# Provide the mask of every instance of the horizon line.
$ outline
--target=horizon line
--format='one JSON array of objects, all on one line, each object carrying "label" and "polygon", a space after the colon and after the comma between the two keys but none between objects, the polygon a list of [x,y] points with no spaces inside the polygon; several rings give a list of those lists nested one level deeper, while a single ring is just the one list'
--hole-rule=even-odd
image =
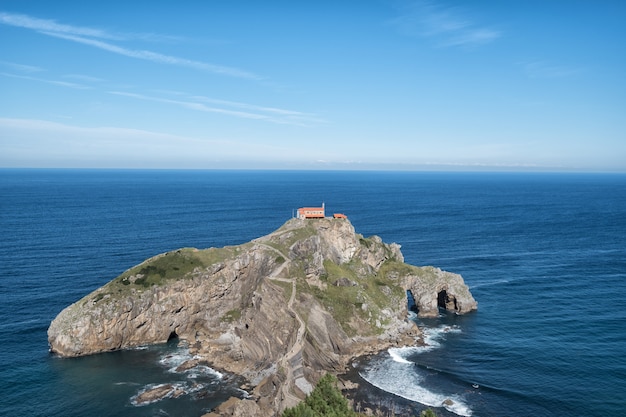
[{"label": "horizon line", "polygon": [[[222,172],[226,171],[239,172],[352,172],[409,173],[476,174],[579,174],[602,175],[626,175],[626,171],[613,170],[571,169],[557,169],[545,167],[539,167],[531,169],[494,169],[483,167],[479,169],[402,169],[380,168],[300,168],[274,167],[238,168],[234,167],[228,168],[183,168],[163,167],[159,168],[141,167],[28,167],[12,167],[0,166],[0,171],[119,171],[143,171],[164,172],[168,171],[175,172]],[[468,168],[471,166],[463,166],[463,168]]]}]

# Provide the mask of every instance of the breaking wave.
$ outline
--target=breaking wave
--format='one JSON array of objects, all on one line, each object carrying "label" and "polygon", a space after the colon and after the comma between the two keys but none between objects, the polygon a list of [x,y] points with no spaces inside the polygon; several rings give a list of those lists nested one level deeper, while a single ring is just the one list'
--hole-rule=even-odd
[{"label": "breaking wave", "polygon": [[[130,399],[132,405],[137,406],[142,406],[150,404],[155,403],[164,399],[168,398],[172,398],[177,393],[187,393],[184,385],[180,383],[170,384],[164,383],[159,384],[151,384],[147,385],[135,395]],[[141,395],[142,395],[149,391],[161,388],[166,387],[169,389],[166,392],[150,400],[140,401]]]},{"label": "breaking wave", "polygon": [[[176,398],[187,395],[191,395],[209,390],[214,390],[216,385],[223,379],[224,375],[201,362],[200,357],[192,355],[186,345],[181,345],[173,352],[168,353],[162,356],[158,360],[158,364],[167,369],[169,373],[174,374],[175,381],[164,383],[152,383],[144,385],[134,396],[130,398],[130,402],[135,406],[142,406],[154,403],[169,398]],[[155,390],[162,390],[147,400],[141,396]]]},{"label": "breaking wave", "polygon": [[423,385],[425,371],[416,366],[414,359],[421,353],[435,349],[441,346],[440,342],[448,332],[461,332],[457,326],[440,326],[435,328],[425,329],[423,337],[424,346],[393,348],[388,349],[388,356],[384,356],[368,364],[359,374],[372,385],[382,390],[408,400],[417,402],[430,407],[442,407],[460,416],[472,416],[472,410],[459,394],[446,394],[427,389]]},{"label": "breaking wave", "polygon": [[203,376],[209,376],[219,379],[223,379],[223,374],[206,365],[193,361],[198,361],[202,358],[192,355],[186,347],[180,347],[173,353],[168,354],[164,356],[159,360],[159,364],[167,368],[170,373],[186,374],[188,378],[192,378],[194,379]]}]

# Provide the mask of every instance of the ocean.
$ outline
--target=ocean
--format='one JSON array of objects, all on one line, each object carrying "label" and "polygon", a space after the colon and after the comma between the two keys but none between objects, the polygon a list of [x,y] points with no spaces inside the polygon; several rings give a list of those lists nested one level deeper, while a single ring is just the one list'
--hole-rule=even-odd
[{"label": "ocean", "polygon": [[[395,349],[353,362],[353,374],[362,381],[361,397],[411,415],[429,406],[440,416],[626,416],[626,175],[612,174],[250,171],[51,170],[4,170],[0,170],[0,381],[0,416],[200,416],[232,395],[242,396],[239,377],[201,366],[179,374],[172,370],[189,355],[184,344],[176,343],[65,360],[48,353],[46,327],[62,309],[150,256],[182,247],[209,248],[243,243],[279,228],[298,207],[325,203],[328,211],[345,213],[359,233],[400,244],[407,263],[434,266],[462,275],[478,303],[479,311],[461,316],[442,312],[438,318],[425,320],[413,317],[424,330],[427,345]],[[186,394],[146,405],[134,402],[142,390],[167,383],[184,388]]]}]

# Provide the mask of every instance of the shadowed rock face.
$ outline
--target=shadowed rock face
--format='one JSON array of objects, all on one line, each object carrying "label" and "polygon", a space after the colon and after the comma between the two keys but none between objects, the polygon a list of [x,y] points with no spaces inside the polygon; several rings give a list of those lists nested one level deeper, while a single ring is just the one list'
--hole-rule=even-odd
[{"label": "shadowed rock face", "polygon": [[463,314],[477,309],[477,303],[472,296],[468,288],[460,275],[444,271],[438,268],[430,267],[421,267],[419,275],[408,274],[403,279],[402,285],[413,294],[418,314],[421,317],[437,317],[439,307],[459,314]]},{"label": "shadowed rock face", "polygon": [[234,411],[250,415],[271,415],[297,403],[311,388],[324,372],[341,372],[352,357],[381,350],[393,345],[414,344],[420,332],[407,318],[406,290],[412,291],[420,316],[435,316],[440,306],[461,314],[476,309],[476,303],[460,276],[431,267],[417,267],[405,264],[398,244],[384,244],[378,236],[366,238],[356,233],[348,219],[328,219],[306,220],[292,219],[273,233],[239,246],[201,250],[187,248],[156,256],[127,271],[112,281],[62,311],[51,323],[48,334],[51,351],[62,356],[73,357],[141,345],[166,342],[173,334],[189,342],[195,354],[219,368],[244,376],[249,382],[254,400],[233,400],[225,403],[222,414],[233,415]]}]

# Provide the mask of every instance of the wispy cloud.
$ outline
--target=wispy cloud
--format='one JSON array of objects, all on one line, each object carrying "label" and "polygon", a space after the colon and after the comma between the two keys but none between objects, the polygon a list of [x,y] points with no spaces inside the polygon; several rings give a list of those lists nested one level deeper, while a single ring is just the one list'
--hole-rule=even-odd
[{"label": "wispy cloud", "polygon": [[270,118],[264,115],[247,112],[237,111],[214,107],[207,106],[201,103],[188,101],[176,100],[133,93],[115,91],[111,91],[110,94],[128,97],[138,99],[175,105],[189,109],[206,112],[218,113],[243,118],[260,120],[264,119],[266,120]]},{"label": "wispy cloud", "polygon": [[479,28],[478,29],[474,29],[463,31],[450,37],[446,40],[442,41],[442,46],[477,46],[489,43],[500,37],[500,33],[491,29]]},{"label": "wispy cloud", "polygon": [[15,71],[17,71],[23,73],[33,73],[42,72],[45,70],[44,69],[36,66],[28,65],[21,64],[12,62],[0,61],[0,65],[10,68]]},{"label": "wispy cloud", "polygon": [[403,34],[431,39],[439,47],[474,47],[483,45],[493,42],[501,36],[501,32],[492,28],[480,25],[471,20],[462,9],[457,7],[448,7],[435,2],[423,1],[406,2],[400,9],[400,15],[390,22]]},{"label": "wispy cloud", "polygon": [[111,94],[142,100],[150,101],[173,105],[196,111],[219,114],[247,119],[264,121],[279,124],[286,124],[302,126],[308,126],[315,124],[323,123],[324,121],[313,114],[270,107],[266,107],[250,104],[216,99],[200,96],[182,96],[178,99],[152,96],[141,94],[117,91],[110,91]]},{"label": "wispy cloud", "polygon": [[42,19],[21,14],[16,14],[0,12],[0,23],[13,26],[39,31],[85,36],[104,39],[121,40],[121,36],[113,34],[103,30],[91,28],[67,25],[58,23],[53,20]]},{"label": "wispy cloud", "polygon": [[262,79],[258,75],[237,68],[213,64],[159,53],[151,51],[134,49],[120,46],[111,42],[129,40],[125,36],[98,29],[60,24],[52,20],[41,19],[19,14],[0,12],[0,23],[7,25],[29,29],[45,35],[83,44],[123,56],[165,64],[186,67],[238,78],[253,79]]},{"label": "wispy cloud", "polygon": [[537,60],[529,61],[519,63],[526,75],[531,78],[569,78],[577,76],[583,72],[583,68],[554,64],[547,61]]},{"label": "wispy cloud", "polygon": [[[66,137],[75,136],[82,142],[88,143],[90,138],[95,139],[101,139],[109,142],[119,137],[122,142],[129,139],[147,141],[163,141],[175,145],[180,142],[190,142],[219,144],[230,143],[230,141],[220,140],[209,140],[169,134],[138,129],[115,127],[87,127],[77,126],[37,119],[26,119],[0,118],[0,128],[8,132],[45,132],[52,135],[61,134],[59,137]],[[39,135],[34,136],[39,138]]]},{"label": "wispy cloud", "polygon": [[196,136],[176,135],[146,130],[107,126],[99,127],[85,127],[43,120],[0,118],[0,165],[6,167],[69,167],[180,168],[207,168],[241,166],[250,168],[250,163],[264,163],[270,166],[276,161],[292,161],[297,157],[299,162],[311,151],[294,153],[293,149],[258,142],[218,136]]},{"label": "wispy cloud", "polygon": [[0,72],[0,76],[1,75],[5,77],[15,78],[46,83],[58,86],[76,89],[80,89],[84,90],[86,89],[90,89],[91,87],[76,83],[64,81],[54,80],[37,77]]},{"label": "wispy cloud", "polygon": [[201,102],[210,103],[246,109],[259,112],[277,115],[284,117],[300,118],[312,121],[323,121],[317,118],[314,114],[272,107],[261,106],[245,103],[217,99],[201,96],[191,96],[190,98]]},{"label": "wispy cloud", "polygon": [[65,78],[72,79],[84,82],[91,83],[100,83],[105,81],[104,79],[87,75],[79,74],[68,74],[63,77]]}]

